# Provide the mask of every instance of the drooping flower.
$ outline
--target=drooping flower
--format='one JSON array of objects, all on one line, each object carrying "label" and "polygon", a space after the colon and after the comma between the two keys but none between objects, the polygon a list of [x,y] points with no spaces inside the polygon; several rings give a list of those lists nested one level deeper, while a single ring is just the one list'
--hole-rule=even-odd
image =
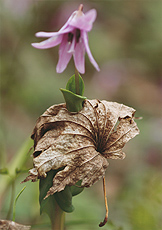
[{"label": "drooping flower", "polygon": [[60,73],[64,71],[72,56],[73,56],[76,69],[81,73],[85,73],[85,53],[86,51],[91,62],[98,71],[100,70],[98,65],[94,59],[90,50],[88,42],[88,37],[87,33],[92,29],[93,22],[95,21],[96,17],[97,14],[95,9],[90,10],[85,14],[81,11],[83,10],[83,6],[81,3],[78,10],[73,12],[69,19],[67,21],[61,29],[57,32],[40,32],[36,33],[37,38],[38,37],[49,37],[48,39],[39,43],[32,43],[32,46],[39,49],[45,49],[50,48],[56,46],[60,43],[59,52],[59,60],[56,69],[57,72]]}]

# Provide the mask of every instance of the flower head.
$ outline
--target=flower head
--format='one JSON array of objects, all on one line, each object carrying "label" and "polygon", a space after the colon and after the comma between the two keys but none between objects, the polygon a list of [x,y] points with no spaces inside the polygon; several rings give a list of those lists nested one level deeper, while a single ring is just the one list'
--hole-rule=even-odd
[{"label": "flower head", "polygon": [[67,21],[61,29],[57,32],[40,32],[36,33],[37,38],[38,37],[49,37],[48,39],[39,43],[32,43],[32,46],[39,49],[45,49],[50,48],[56,46],[60,43],[59,52],[59,60],[56,69],[57,72],[60,73],[64,71],[72,56],[73,56],[76,69],[81,73],[83,74],[85,71],[85,53],[86,51],[88,55],[91,62],[98,71],[100,70],[98,65],[94,59],[91,53],[88,42],[88,37],[87,32],[89,32],[92,28],[93,22],[94,22],[96,18],[96,14],[97,14],[95,9],[89,10],[85,15],[82,11],[84,5],[80,5],[78,10],[73,12],[69,19]]}]

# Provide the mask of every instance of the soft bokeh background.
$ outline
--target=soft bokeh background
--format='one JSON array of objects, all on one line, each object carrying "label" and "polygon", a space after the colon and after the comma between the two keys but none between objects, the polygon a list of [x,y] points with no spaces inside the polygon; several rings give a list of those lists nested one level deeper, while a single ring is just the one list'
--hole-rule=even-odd
[{"label": "soft bokeh background", "polygon": [[[137,109],[136,116],[142,116],[143,120],[136,120],[141,131],[139,136],[129,142],[125,148],[127,156],[123,161],[111,161],[106,173],[107,192],[109,205],[109,223],[102,229],[117,230],[158,230],[162,228],[162,115],[162,1],[81,1],[9,0],[0,0],[0,7],[1,23],[0,27],[1,33],[0,41],[1,89],[0,151],[0,166],[1,170],[0,181],[0,219],[12,218],[10,203],[24,186],[20,183],[27,174],[26,170],[32,167],[32,160],[28,151],[32,144],[29,139],[32,130],[38,117],[50,106],[64,101],[59,88],[65,88],[67,80],[74,72],[73,60],[69,63],[68,68],[61,74],[56,74],[56,66],[58,59],[58,47],[46,50],[38,50],[31,47],[30,43],[42,41],[33,35],[39,31],[58,31],[73,11],[77,9],[80,3],[84,3],[84,12],[92,8],[96,9],[98,13],[93,29],[89,34],[89,43],[93,54],[102,71],[96,72],[86,56],[86,73],[82,76],[85,82],[85,94],[90,100],[95,98],[120,102]],[[66,230],[80,229],[92,230],[99,229],[98,224],[104,218],[105,210],[102,185],[102,180],[73,199],[75,211],[66,215]],[[47,214],[39,215],[38,190],[38,183],[27,182],[25,191],[21,194],[16,207],[16,222],[32,225],[32,229],[50,229],[50,223]],[[18,173],[14,184],[11,183],[16,167],[25,173]],[[10,175],[4,174],[7,167]]]}]

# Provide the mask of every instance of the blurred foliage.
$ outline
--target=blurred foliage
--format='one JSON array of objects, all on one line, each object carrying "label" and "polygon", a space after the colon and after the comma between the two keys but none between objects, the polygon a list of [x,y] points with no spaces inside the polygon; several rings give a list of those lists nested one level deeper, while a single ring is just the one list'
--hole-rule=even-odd
[{"label": "blurred foliage", "polygon": [[[82,76],[85,83],[85,96],[90,99],[95,98],[120,102],[137,109],[137,116],[142,116],[143,120],[137,121],[141,134],[129,143],[125,148],[128,157],[123,161],[111,161],[106,175],[109,206],[109,223],[102,229],[117,230],[157,230],[162,228],[162,208],[162,180],[161,176],[162,160],[162,145],[161,140],[162,134],[160,126],[162,125],[162,67],[161,63],[162,53],[162,1],[108,1],[92,1],[81,1],[84,5],[84,12],[92,8],[96,8],[98,15],[93,29],[89,34],[89,44],[94,57],[99,64],[101,71],[97,73],[86,57],[86,73]],[[26,175],[22,171],[32,167],[32,159],[27,158],[31,143],[26,144],[23,155],[24,157],[18,174],[7,174],[10,168],[16,171],[18,151],[30,135],[36,119],[52,104],[65,102],[59,88],[65,88],[67,80],[75,73],[72,60],[63,74],[57,74],[55,69],[58,59],[58,47],[46,50],[39,50],[32,48],[30,44],[41,39],[35,38],[34,34],[39,31],[57,31],[65,22],[71,13],[78,8],[79,1],[70,1],[0,0],[1,32],[0,43],[1,87],[0,152],[0,168],[4,174],[0,175],[1,188],[0,193],[0,218],[6,219],[9,212],[11,200],[17,195],[24,186],[20,183]],[[66,230],[81,229],[99,229],[98,225],[103,219],[105,213],[102,186],[102,182],[99,182],[73,199],[75,210],[72,214],[66,214]],[[32,225],[32,229],[49,229],[49,220],[46,214],[39,215],[38,183],[26,183],[27,187],[17,202],[16,211],[16,222]],[[6,182],[14,180],[14,186]]]}]

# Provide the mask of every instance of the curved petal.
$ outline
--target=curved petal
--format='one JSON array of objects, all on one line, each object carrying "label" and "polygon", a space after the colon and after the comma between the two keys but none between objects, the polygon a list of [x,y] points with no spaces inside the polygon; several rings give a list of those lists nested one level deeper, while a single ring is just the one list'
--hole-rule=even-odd
[{"label": "curved petal", "polygon": [[77,12],[78,11],[74,11],[67,21],[62,27],[59,31],[60,33],[63,29],[64,31],[66,27],[70,25],[69,21],[70,22],[73,18],[74,16],[75,18],[75,16]]},{"label": "curved petal", "polygon": [[85,17],[88,22],[92,24],[95,20],[97,16],[97,11],[94,9],[93,9],[89,10],[89,11],[85,13]]},{"label": "curved petal", "polygon": [[58,32],[44,32],[40,31],[42,32],[38,32],[34,35],[37,37],[52,37],[58,35]]},{"label": "curved petal", "polygon": [[87,32],[83,31],[82,30],[84,44],[85,46],[86,51],[88,55],[90,61],[96,69],[98,71],[100,71],[100,69],[97,63],[93,57],[89,47],[88,40]]},{"label": "curved petal", "polygon": [[85,72],[85,49],[84,45],[83,40],[81,37],[80,40],[76,45],[74,54],[73,54],[75,66],[78,71],[82,74],[86,73]]},{"label": "curved petal", "polygon": [[58,36],[58,35],[70,32],[74,29],[73,28],[72,26],[66,26],[66,28],[62,29],[63,27],[57,32],[44,32],[40,31],[42,32],[38,32],[34,35],[37,37],[49,37]]},{"label": "curved petal", "polygon": [[70,47],[71,43],[68,42],[68,36],[66,33],[63,37],[62,41],[59,48],[59,59],[56,69],[57,73],[60,73],[64,71],[72,56],[72,53],[69,53],[68,51]]},{"label": "curved petal", "polygon": [[39,43],[32,43],[31,45],[35,48],[41,49],[45,49],[50,48],[56,46],[61,43],[63,36],[64,35],[57,35],[59,36],[52,37],[46,40]]},{"label": "curved petal", "polygon": [[84,15],[84,14],[80,16],[79,16],[76,14],[69,23],[69,25],[73,26],[74,27],[79,28],[81,30],[90,31],[92,28],[93,22],[95,21],[97,13],[95,9],[93,9],[89,11]]}]

